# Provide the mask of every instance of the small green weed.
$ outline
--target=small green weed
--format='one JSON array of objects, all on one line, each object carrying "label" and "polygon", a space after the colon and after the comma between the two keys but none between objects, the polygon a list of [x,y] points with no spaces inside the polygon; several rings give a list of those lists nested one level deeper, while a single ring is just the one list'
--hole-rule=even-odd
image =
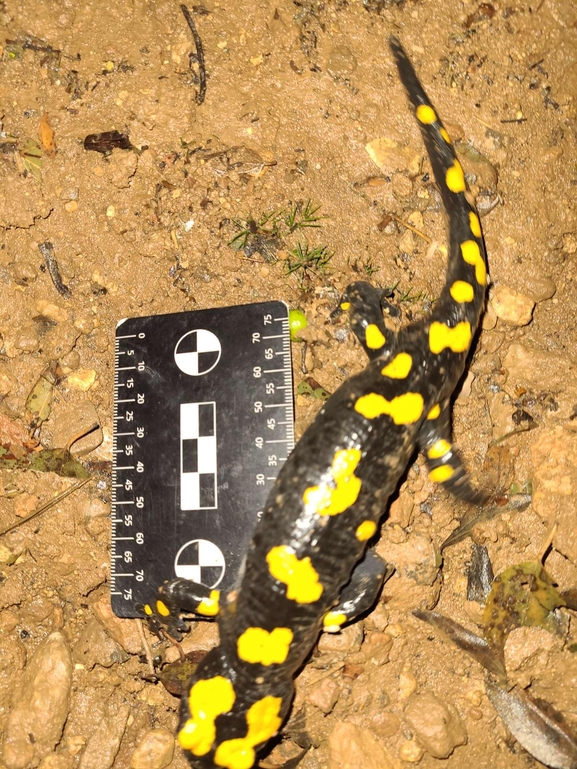
[{"label": "small green weed", "polygon": [[[257,218],[249,214],[245,218],[233,220],[233,224],[238,231],[228,244],[231,248],[244,253],[247,258],[258,252],[267,261],[276,261],[277,253],[280,249],[285,249],[292,253],[290,247],[293,234],[311,228],[322,228],[321,222],[325,217],[319,213],[321,206],[315,204],[310,200],[291,203],[285,208],[276,209],[265,212]],[[312,256],[314,261],[322,261],[319,255],[312,253],[319,250],[296,246],[301,249],[300,255]],[[293,271],[289,269],[289,273],[299,270],[298,264]]]},{"label": "small green weed", "polygon": [[334,255],[326,246],[309,247],[307,243],[297,243],[296,247],[290,251],[286,264],[287,274],[295,274],[300,287],[303,288],[304,284],[310,277],[318,272],[323,272]]}]

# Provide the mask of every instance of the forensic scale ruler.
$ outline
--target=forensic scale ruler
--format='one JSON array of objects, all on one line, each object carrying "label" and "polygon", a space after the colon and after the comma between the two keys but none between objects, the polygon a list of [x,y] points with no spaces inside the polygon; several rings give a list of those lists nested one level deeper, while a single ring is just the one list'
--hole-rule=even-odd
[{"label": "forensic scale ruler", "polygon": [[294,445],[294,416],[288,309],[282,301],[248,305],[122,320],[116,329],[112,518],[111,593],[113,611],[120,617],[141,616],[136,606],[152,601],[158,586],[177,575],[225,591],[233,587],[257,521],[275,478]]}]

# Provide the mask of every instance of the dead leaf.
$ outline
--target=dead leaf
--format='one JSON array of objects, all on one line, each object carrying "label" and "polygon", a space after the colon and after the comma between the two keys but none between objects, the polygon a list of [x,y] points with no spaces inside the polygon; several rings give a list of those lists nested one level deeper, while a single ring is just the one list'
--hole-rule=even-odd
[{"label": "dead leaf", "polygon": [[570,731],[561,714],[547,703],[537,703],[523,690],[518,687],[508,690],[487,677],[485,684],[488,697],[499,715],[511,733],[523,748],[536,759],[552,769],[577,769],[577,737]]},{"label": "dead leaf", "polygon": [[39,133],[40,145],[46,154],[51,155],[56,152],[55,138],[55,133],[48,121],[48,114],[44,113],[40,122],[39,129]]},{"label": "dead leaf", "polygon": [[52,361],[39,377],[27,398],[25,406],[25,419],[32,429],[35,429],[48,419],[50,415],[54,388],[57,382],[57,361]]},{"label": "dead leaf", "polygon": [[442,633],[457,646],[471,656],[487,670],[504,679],[506,675],[503,660],[495,652],[484,639],[468,630],[458,623],[434,611],[422,610],[414,610],[413,615],[433,626]]},{"label": "dead leaf", "polygon": [[42,180],[42,171],[43,155],[41,147],[35,140],[29,138],[24,141],[24,143],[20,151],[20,155],[24,169],[35,179],[40,183]]},{"label": "dead leaf", "polygon": [[524,626],[537,626],[553,633],[559,633],[559,623],[553,613],[555,609],[565,605],[565,602],[554,586],[553,582],[539,561],[531,561],[515,565],[505,570],[495,578],[483,615],[484,634],[490,646],[502,654],[507,637],[513,629]]},{"label": "dead leaf", "polygon": [[487,548],[474,542],[472,545],[471,558],[467,568],[467,601],[475,601],[484,605],[490,593],[494,577],[493,571]]},{"label": "dead leaf", "polygon": [[89,477],[88,471],[84,468],[82,464],[76,460],[68,450],[64,448],[58,448],[54,449],[44,449],[29,456],[27,464],[28,469],[44,472],[53,472],[63,477],[74,477],[80,479],[85,479]]}]

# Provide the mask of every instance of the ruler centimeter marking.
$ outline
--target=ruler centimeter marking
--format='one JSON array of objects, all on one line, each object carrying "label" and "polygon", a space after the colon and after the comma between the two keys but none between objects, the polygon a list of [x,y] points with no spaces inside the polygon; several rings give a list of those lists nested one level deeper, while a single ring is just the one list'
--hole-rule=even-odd
[{"label": "ruler centimeter marking", "polygon": [[152,600],[160,583],[179,575],[226,591],[234,586],[257,519],[279,470],[294,445],[294,420],[288,308],[281,301],[258,304],[149,317],[127,319],[118,323],[115,349],[111,572],[111,595],[114,612],[121,617],[139,617],[138,605]]}]

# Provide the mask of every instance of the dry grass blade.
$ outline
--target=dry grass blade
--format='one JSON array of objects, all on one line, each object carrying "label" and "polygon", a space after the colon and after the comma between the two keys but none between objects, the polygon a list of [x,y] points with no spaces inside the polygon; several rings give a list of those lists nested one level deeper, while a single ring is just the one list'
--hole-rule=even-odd
[{"label": "dry grass blade", "polygon": [[34,510],[29,516],[13,523],[1,530],[0,531],[0,536],[1,536],[15,529],[43,513],[60,502],[65,498],[82,487],[92,479],[89,477],[77,482],[59,494],[55,497]]}]

